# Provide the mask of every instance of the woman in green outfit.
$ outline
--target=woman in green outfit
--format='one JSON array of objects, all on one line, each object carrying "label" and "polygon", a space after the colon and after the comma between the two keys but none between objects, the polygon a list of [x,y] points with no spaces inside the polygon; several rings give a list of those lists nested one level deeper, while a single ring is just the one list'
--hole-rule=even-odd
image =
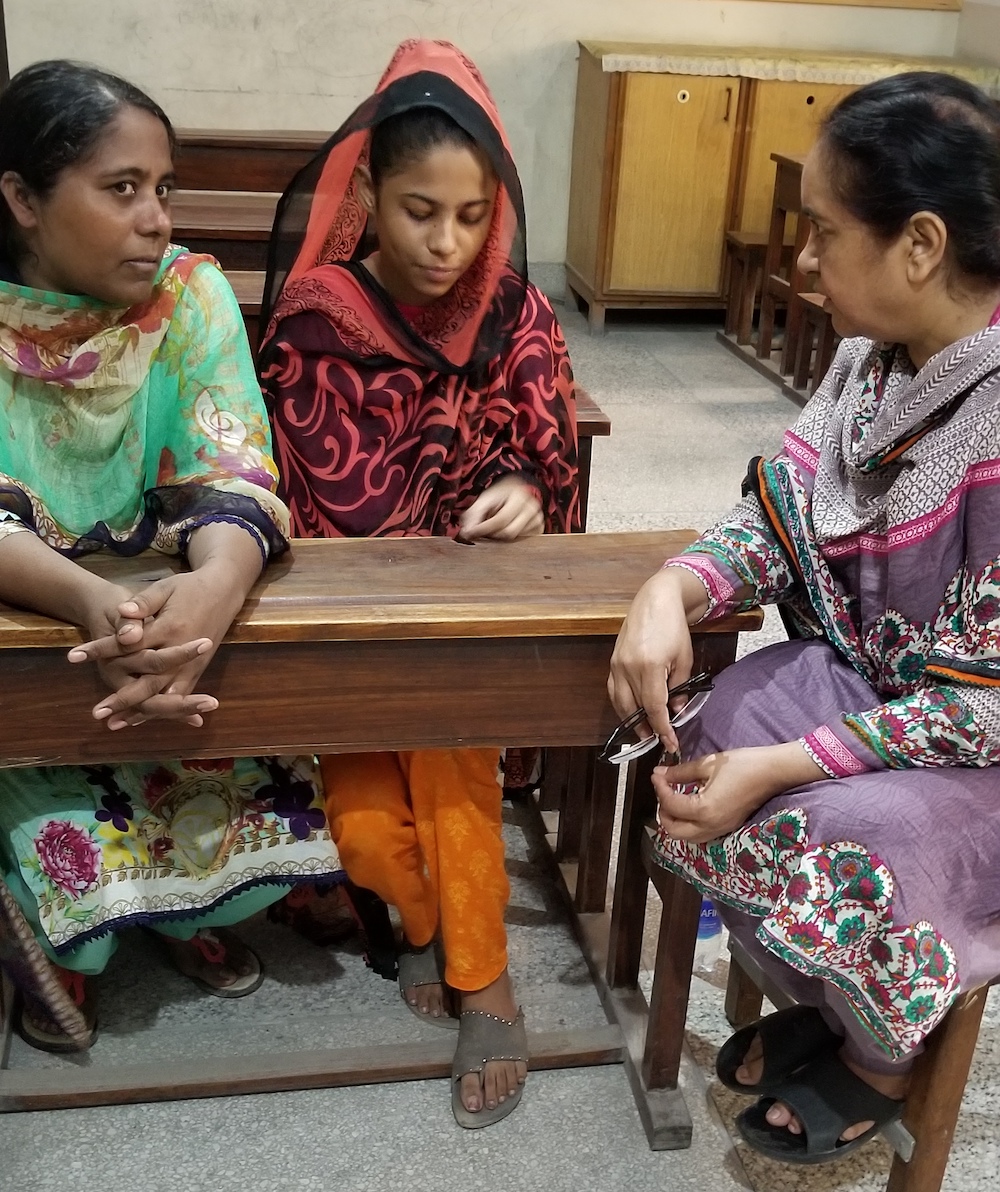
[{"label": "woman in green outfit", "polygon": [[[88,642],[69,653],[69,664],[98,666],[109,693],[91,711],[111,731],[141,732],[144,720],[181,719],[195,731],[219,704],[202,686],[200,676],[267,561],[286,549],[287,512],[276,496],[267,422],[237,304],[215,261],[169,244],[173,130],[160,107],[128,83],[92,68],[58,60],[36,64],[18,74],[0,98],[0,388],[5,424],[0,440],[0,600],[81,625]],[[0,770],[0,952],[20,975],[35,974],[19,1027],[28,1042],[59,1051],[92,1040],[94,1019],[82,976],[103,970],[122,927],[142,924],[163,936],[179,968],[212,993],[237,997],[258,987],[260,961],[223,926],[241,921],[300,883],[340,872],[311,758],[245,758]],[[93,574],[74,561],[98,549],[128,556],[149,548],[180,556],[188,568],[133,593]],[[84,1012],[84,1025],[67,1037],[64,990]],[[17,709],[7,707],[2,719],[16,725]],[[10,943],[20,933],[20,964]]]}]

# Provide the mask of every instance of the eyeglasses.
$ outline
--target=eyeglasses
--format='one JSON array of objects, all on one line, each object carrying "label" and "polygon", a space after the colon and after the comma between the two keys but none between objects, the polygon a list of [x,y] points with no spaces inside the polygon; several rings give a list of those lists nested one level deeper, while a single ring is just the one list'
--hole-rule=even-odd
[{"label": "eyeglasses", "polygon": [[[629,734],[648,718],[646,711],[640,707],[617,726],[607,740],[598,756],[600,761],[615,765],[619,765],[643,755],[660,746],[660,738],[655,734],[637,741],[625,743]],[[682,709],[670,715],[671,726],[678,728],[691,721],[701,710],[714,687],[708,672],[702,672],[667,692],[668,701],[677,696],[686,694],[690,697]]]}]

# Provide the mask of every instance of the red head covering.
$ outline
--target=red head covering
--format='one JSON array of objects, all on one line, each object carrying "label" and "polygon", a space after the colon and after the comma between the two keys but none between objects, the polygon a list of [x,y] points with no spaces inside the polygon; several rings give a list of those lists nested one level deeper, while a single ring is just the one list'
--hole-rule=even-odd
[{"label": "red head covering", "polygon": [[[273,317],[266,317],[268,334],[278,318],[323,304],[338,322],[354,324],[359,355],[381,355],[450,372],[471,369],[498,353],[518,322],[525,284],[523,204],[519,182],[497,108],[476,66],[449,42],[414,40],[400,45],[374,93],[350,117],[311,164],[297,176],[284,196],[277,212],[265,296],[266,312],[275,301]],[[488,154],[499,181],[490,230],[477,259],[442,301],[431,304],[413,329],[366,284],[342,265],[361,256],[368,218],[356,192],[356,168],[367,163],[372,128],[383,120],[414,107],[435,107],[449,114]],[[285,275],[280,258],[290,257],[295,252]],[[301,215],[308,212],[303,231]]]}]

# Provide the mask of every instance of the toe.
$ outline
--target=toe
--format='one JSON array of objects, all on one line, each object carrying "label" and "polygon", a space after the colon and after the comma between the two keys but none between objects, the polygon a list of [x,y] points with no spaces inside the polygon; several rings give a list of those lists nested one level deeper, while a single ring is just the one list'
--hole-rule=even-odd
[{"label": "toe", "polygon": [[471,1112],[479,1112],[483,1106],[483,1093],[480,1078],[477,1073],[471,1073],[462,1077],[460,1085],[460,1096],[464,1107]]}]

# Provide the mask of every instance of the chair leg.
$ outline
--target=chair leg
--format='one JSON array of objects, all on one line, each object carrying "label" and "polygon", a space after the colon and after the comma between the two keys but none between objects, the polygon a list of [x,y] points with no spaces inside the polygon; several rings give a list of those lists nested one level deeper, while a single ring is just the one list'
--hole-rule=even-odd
[{"label": "chair leg", "polygon": [[746,283],[746,261],[734,249],[728,248],[726,260],[726,274],[723,291],[726,295],[726,302],[724,326],[724,333],[728,335],[737,330],[743,294]]},{"label": "chair leg", "polygon": [[677,1084],[689,997],[701,899],[700,893],[683,879],[665,870],[658,870],[652,879],[663,903],[641,1071],[645,1089],[675,1088]]},{"label": "chair leg", "polygon": [[903,1123],[915,1140],[913,1155],[908,1163],[895,1156],[885,1192],[939,1192],[947,1164],[963,1095],[975,1049],[988,991],[985,986],[961,995],[942,1023],[927,1039],[925,1052],[919,1057],[914,1067],[911,1087],[903,1117]]},{"label": "chair leg", "polygon": [[736,331],[736,342],[742,346],[752,342],[754,312],[763,277],[762,261],[758,257],[749,259],[746,264],[741,301]]},{"label": "chair leg", "polygon": [[725,1012],[727,1020],[736,1031],[760,1019],[764,994],[739,963],[735,956],[731,956],[725,1000]]},{"label": "chair leg", "polygon": [[807,318],[801,318],[795,350],[792,374],[792,386],[796,389],[803,390],[808,386],[813,353],[814,332],[812,322]]},{"label": "chair leg", "polygon": [[831,320],[828,315],[823,321],[820,328],[818,338],[815,369],[810,387],[810,395],[814,392],[829,370],[836,348],[837,336]]}]

